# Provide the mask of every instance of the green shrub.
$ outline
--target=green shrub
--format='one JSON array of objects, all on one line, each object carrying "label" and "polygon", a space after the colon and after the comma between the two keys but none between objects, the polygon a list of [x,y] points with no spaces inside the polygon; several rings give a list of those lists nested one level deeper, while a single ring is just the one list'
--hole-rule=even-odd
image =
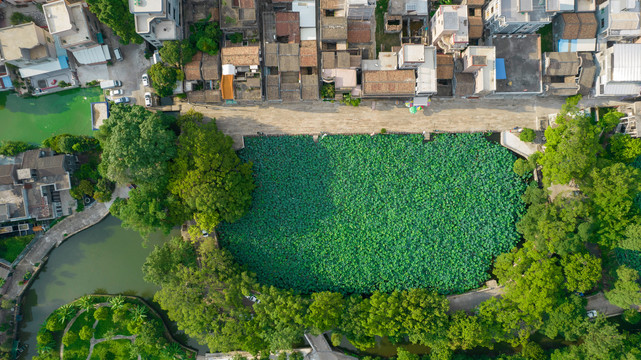
[{"label": "green shrub", "polygon": [[324,83],[321,88],[321,98],[326,99],[334,99],[335,97],[335,84],[333,83]]},{"label": "green shrub", "polygon": [[108,307],[100,307],[94,312],[94,316],[95,320],[99,320],[101,321],[109,319],[110,311]]},{"label": "green shrub", "polygon": [[19,12],[15,12],[11,15],[10,19],[10,23],[13,25],[18,25],[20,24],[32,22],[34,20],[29,16]]},{"label": "green shrub", "polygon": [[230,39],[231,43],[241,43],[243,40],[243,34],[239,32],[238,32],[230,35]]},{"label": "green shrub", "polygon": [[532,172],[535,168],[526,160],[519,158],[514,162],[513,167],[513,171],[518,175],[521,177],[527,177],[532,176]]},{"label": "green shrub", "polygon": [[488,271],[494,257],[513,248],[520,239],[514,225],[525,208],[521,197],[525,183],[511,169],[515,157],[500,145],[487,141],[481,134],[439,135],[431,142],[424,143],[422,134],[375,136],[326,136],[316,144],[311,136],[248,138],[239,154],[242,160],[253,162],[256,187],[252,207],[244,217],[232,224],[222,223],[219,227],[220,243],[231,252],[238,261],[255,273],[260,282],[284,288],[291,288],[305,292],[326,290],[353,293],[429,287],[444,293],[464,291],[476,287],[489,278]]},{"label": "green shrub", "polygon": [[525,128],[521,131],[521,132],[519,136],[520,140],[526,142],[531,142],[535,140],[536,138],[536,134],[534,130],[533,129]]},{"label": "green shrub", "polygon": [[331,335],[331,342],[334,347],[340,346],[343,337],[340,333],[334,332]]},{"label": "green shrub", "polygon": [[639,323],[640,320],[641,322],[641,314],[636,310],[632,309],[628,309],[624,311],[623,316],[624,320],[629,323],[631,324],[635,324]]},{"label": "green shrub", "polygon": [[9,156],[14,156],[20,153],[36,148],[37,147],[25,142],[19,141],[14,141],[8,140],[10,141],[2,141],[0,145],[0,155]]},{"label": "green shrub", "polygon": [[78,336],[75,332],[71,331],[69,331],[63,336],[62,341],[62,342],[65,346],[69,346],[76,342],[78,340]]},{"label": "green shrub", "polygon": [[79,338],[85,341],[86,341],[90,340],[93,336],[95,330],[91,327],[87,325],[84,325],[79,332]]}]

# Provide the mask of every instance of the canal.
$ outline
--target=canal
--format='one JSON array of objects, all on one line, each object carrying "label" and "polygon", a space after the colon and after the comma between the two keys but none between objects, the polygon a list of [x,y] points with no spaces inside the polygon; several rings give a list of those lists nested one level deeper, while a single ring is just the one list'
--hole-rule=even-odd
[{"label": "canal", "polygon": [[36,144],[40,144],[43,140],[51,136],[66,133],[77,135],[92,135],[90,103],[104,100],[102,90],[98,87],[93,88],[79,88],[37,97],[21,97],[7,91],[0,93],[0,118],[2,122],[2,130],[0,134],[0,141],[6,140],[23,141]]},{"label": "canal", "polygon": [[[144,248],[141,236],[136,232],[122,228],[120,220],[110,216],[98,224],[69,238],[51,252],[47,262],[23,297],[22,308],[23,320],[20,325],[20,340],[30,345],[22,359],[31,359],[36,353],[36,337],[38,330],[50,313],[62,305],[86,294],[94,293],[97,289],[112,294],[124,292],[141,296],[147,299],[152,299],[157,287],[144,281],[141,268],[147,256],[153,249],[154,245],[163,243],[168,237],[161,234],[151,235]],[[188,345],[197,345],[191,341]]]}]

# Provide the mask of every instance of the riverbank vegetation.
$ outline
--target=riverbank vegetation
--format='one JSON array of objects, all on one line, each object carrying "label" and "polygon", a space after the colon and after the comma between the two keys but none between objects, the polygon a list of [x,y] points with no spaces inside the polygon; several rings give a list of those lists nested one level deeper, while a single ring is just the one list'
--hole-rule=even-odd
[{"label": "riverbank vegetation", "polygon": [[38,355],[33,359],[40,360],[60,359],[61,352],[63,359],[135,359],[139,356],[145,359],[194,359],[194,352],[185,350],[171,339],[166,338],[165,329],[160,318],[148,308],[146,304],[137,298],[121,296],[101,296],[85,296],[61,307],[50,315],[37,335]]}]

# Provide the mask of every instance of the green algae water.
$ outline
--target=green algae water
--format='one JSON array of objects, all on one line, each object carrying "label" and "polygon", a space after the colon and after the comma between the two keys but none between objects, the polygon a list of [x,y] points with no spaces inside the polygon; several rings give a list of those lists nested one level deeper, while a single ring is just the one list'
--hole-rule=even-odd
[{"label": "green algae water", "polygon": [[23,98],[7,91],[0,93],[0,125],[2,129],[0,133],[0,141],[8,140],[23,141],[36,144],[40,144],[43,140],[51,136],[66,133],[77,135],[92,135],[91,120],[91,102],[96,102],[104,100],[101,88],[93,88],[79,88],[37,97]]},{"label": "green algae water", "polygon": [[59,307],[83,295],[92,293],[97,289],[102,289],[110,294],[126,292],[151,299],[158,288],[154,285],[143,281],[142,266],[155,244],[162,244],[168,237],[161,234],[153,234],[147,241],[146,247],[142,246],[143,240],[138,233],[121,227],[121,221],[114,217],[110,216],[100,223],[69,238],[50,253],[49,259],[24,295],[22,305],[23,320],[20,325],[20,340],[30,345],[20,359],[31,359],[36,353],[36,334],[50,313]]}]

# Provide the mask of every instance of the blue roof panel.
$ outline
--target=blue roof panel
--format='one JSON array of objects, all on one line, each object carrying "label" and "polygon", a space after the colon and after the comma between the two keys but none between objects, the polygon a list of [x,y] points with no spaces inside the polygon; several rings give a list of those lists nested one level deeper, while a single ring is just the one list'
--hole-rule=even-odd
[{"label": "blue roof panel", "polygon": [[506,79],[505,62],[503,58],[497,58],[496,61],[496,79],[499,80],[504,80]]}]

